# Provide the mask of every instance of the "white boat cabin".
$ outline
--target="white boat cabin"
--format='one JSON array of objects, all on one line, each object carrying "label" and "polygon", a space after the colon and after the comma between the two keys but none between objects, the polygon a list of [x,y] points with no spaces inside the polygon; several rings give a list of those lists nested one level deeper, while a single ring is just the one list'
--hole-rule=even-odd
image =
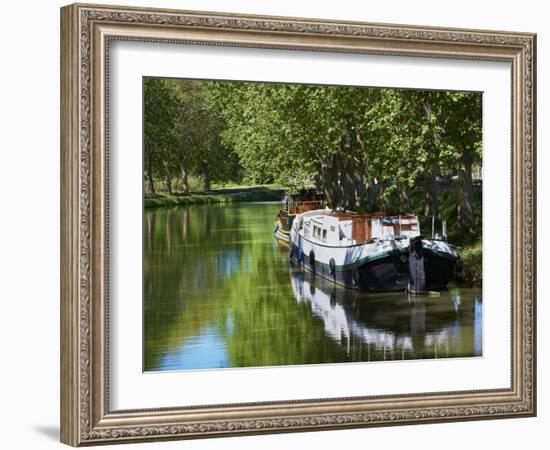
[{"label": "white boat cabin", "polygon": [[382,213],[366,214],[338,213],[318,210],[303,214],[296,225],[300,234],[306,239],[330,246],[349,246],[384,240],[409,239],[421,234],[417,215],[408,214],[389,216]]}]

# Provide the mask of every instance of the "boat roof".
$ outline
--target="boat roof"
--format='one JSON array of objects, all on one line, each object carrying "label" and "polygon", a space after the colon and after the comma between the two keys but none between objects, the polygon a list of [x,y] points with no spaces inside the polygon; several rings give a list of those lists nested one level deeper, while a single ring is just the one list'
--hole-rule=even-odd
[{"label": "boat roof", "polygon": [[411,213],[389,214],[383,212],[367,213],[343,212],[339,212],[331,210],[325,209],[318,209],[314,210],[310,210],[300,214],[301,216],[311,218],[320,218],[323,216],[329,216],[334,217],[340,220],[364,219],[381,218],[395,219],[404,218],[417,218],[418,215]]},{"label": "boat roof", "polygon": [[346,220],[363,219],[382,218],[394,219],[405,218],[415,218],[418,216],[412,213],[391,214],[387,214],[383,212],[368,213],[364,213],[344,212],[343,213],[331,211],[324,214],[338,218],[338,220]]}]

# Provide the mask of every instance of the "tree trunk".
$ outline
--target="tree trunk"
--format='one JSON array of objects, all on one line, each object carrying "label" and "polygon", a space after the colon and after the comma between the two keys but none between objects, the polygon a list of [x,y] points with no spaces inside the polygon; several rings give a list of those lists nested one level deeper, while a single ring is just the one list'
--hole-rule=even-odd
[{"label": "tree trunk", "polygon": [[164,162],[164,180],[166,191],[171,195],[173,194],[172,187],[172,181],[169,168],[167,162]]},{"label": "tree trunk", "polygon": [[203,175],[204,179],[204,190],[205,192],[209,192],[211,190],[211,186],[210,175],[208,168],[207,167],[204,171]]},{"label": "tree trunk", "polygon": [[357,179],[356,184],[356,202],[358,209],[358,211],[363,212],[366,210],[366,182],[364,173],[357,173],[356,176]]},{"label": "tree trunk", "polygon": [[[356,160],[356,167],[354,171],[356,179],[355,191],[356,197],[356,204],[360,212],[364,212],[366,209],[366,171],[366,163],[362,156]],[[358,147],[359,152],[357,153],[361,154],[361,149],[363,152],[367,146],[361,136],[359,123],[352,128],[355,130],[355,142]]]},{"label": "tree trunk", "polygon": [[469,153],[465,152],[461,158],[462,166],[459,171],[458,206],[457,216],[459,225],[462,231],[468,232],[472,232],[474,223],[473,204],[472,163],[473,165],[473,159]]},{"label": "tree trunk", "polygon": [[171,195],[173,194],[172,185],[172,181],[170,176],[169,175],[165,175],[165,186],[167,193]]},{"label": "tree trunk", "polygon": [[369,184],[367,188],[368,204],[369,209],[371,212],[375,212],[378,208],[377,202],[378,190],[378,185],[373,182]]},{"label": "tree trunk", "polygon": [[332,161],[321,163],[320,172],[320,185],[322,186],[327,204],[330,208],[335,209],[340,206],[340,188],[338,180],[337,171]]},{"label": "tree trunk", "polygon": [[381,182],[383,183],[379,183],[379,202],[381,209],[382,212],[388,212],[392,209],[391,206],[391,202],[389,197],[385,188],[386,186],[386,182]]},{"label": "tree trunk", "polygon": [[150,158],[146,158],[145,160],[147,184],[147,192],[150,193],[154,194],[155,192],[152,167],[152,162]]},{"label": "tree trunk", "polygon": [[[424,215],[437,217],[438,213],[438,203],[436,185],[435,175],[432,168],[427,170],[425,173],[424,182],[424,196],[425,200]],[[440,140],[437,132],[434,129],[431,136],[427,137],[430,150],[431,150],[432,158],[437,159],[437,155],[439,155],[438,145],[435,144]],[[424,99],[423,106],[426,116],[427,122],[432,123],[433,112],[431,102],[429,97]]]},{"label": "tree trunk", "polygon": [[324,188],[324,192],[327,202],[327,204],[330,208],[335,209],[340,206],[340,187],[339,189],[337,178],[332,176],[332,175],[325,179]]},{"label": "tree trunk", "polygon": [[402,187],[401,186],[399,195],[400,197],[400,204],[402,212],[407,213],[411,212],[412,208],[409,194],[408,190],[404,187]]},{"label": "tree trunk", "polygon": [[349,211],[355,211],[357,207],[356,179],[357,163],[351,155],[354,145],[354,141],[357,137],[357,135],[352,135],[351,126],[348,119],[348,132],[345,136],[340,145],[340,152],[342,156],[337,159],[338,167],[338,177],[341,194],[342,206]]},{"label": "tree trunk", "polygon": [[183,166],[180,166],[180,170],[182,181],[182,188],[184,193],[189,193],[190,189],[189,188],[188,173]]},{"label": "tree trunk", "polygon": [[346,210],[352,211],[356,210],[356,187],[354,177],[355,179],[354,175],[348,171],[344,171],[341,175],[342,181],[341,183],[344,202],[344,206]]},{"label": "tree trunk", "polygon": [[438,216],[438,204],[436,191],[435,186],[435,181],[434,176],[430,173],[426,173],[424,179],[424,197],[425,201],[424,214],[426,216]]}]

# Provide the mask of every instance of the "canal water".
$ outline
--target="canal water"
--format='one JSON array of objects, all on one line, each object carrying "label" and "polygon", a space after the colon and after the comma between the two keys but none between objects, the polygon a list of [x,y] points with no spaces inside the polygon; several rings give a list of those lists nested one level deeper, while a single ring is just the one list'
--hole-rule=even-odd
[{"label": "canal water", "polygon": [[144,371],[180,370],[421,359],[482,356],[482,303],[480,290],[464,289],[443,292],[438,296],[411,296],[404,293],[367,294],[338,287],[288,263],[288,249],[275,242],[273,231],[279,204],[237,203],[229,205],[200,205],[146,210],[144,216],[143,264],[144,344]]}]

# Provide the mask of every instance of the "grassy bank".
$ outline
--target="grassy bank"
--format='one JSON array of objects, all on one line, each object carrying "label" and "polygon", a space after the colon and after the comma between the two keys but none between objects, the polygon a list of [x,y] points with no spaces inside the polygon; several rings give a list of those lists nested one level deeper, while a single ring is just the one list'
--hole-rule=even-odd
[{"label": "grassy bank", "polygon": [[239,186],[228,188],[224,188],[214,189],[209,192],[196,192],[188,194],[181,193],[170,195],[162,193],[152,194],[145,193],[144,197],[144,204],[145,208],[161,207],[210,203],[252,202],[261,201],[278,201],[282,199],[284,193],[284,189],[277,185],[264,185],[262,186]]},{"label": "grassy bank", "polygon": [[478,242],[474,244],[463,248],[460,252],[462,264],[462,271],[456,274],[456,283],[462,286],[481,287],[483,275],[482,270],[482,242]]}]

